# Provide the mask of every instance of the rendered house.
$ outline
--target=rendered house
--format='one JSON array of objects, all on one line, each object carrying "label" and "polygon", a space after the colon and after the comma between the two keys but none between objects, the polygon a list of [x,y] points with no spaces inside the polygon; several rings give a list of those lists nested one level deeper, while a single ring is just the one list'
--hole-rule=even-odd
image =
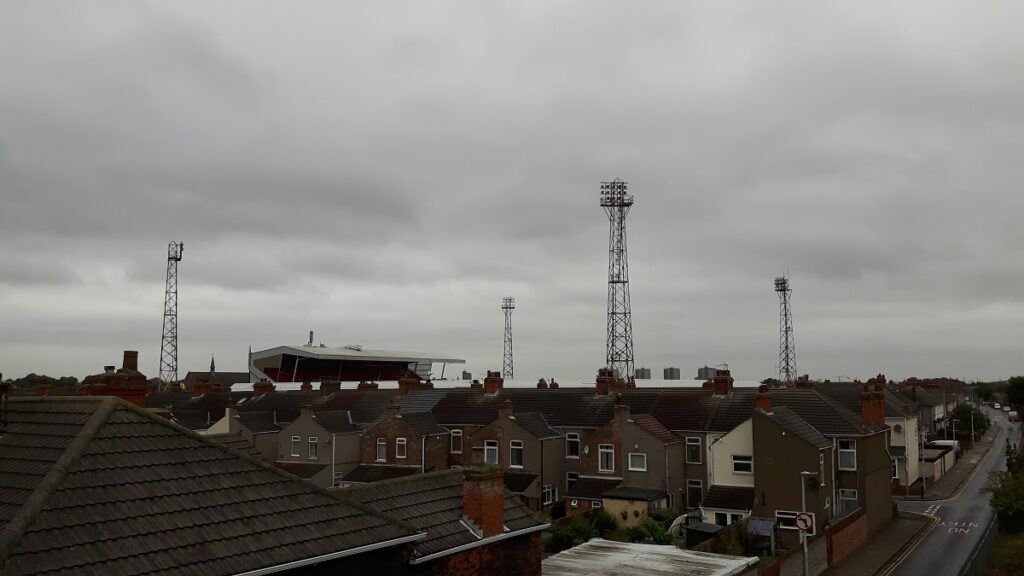
[{"label": "rendered house", "polygon": [[284,427],[277,436],[278,441],[276,465],[280,468],[295,474],[322,488],[332,487],[345,475],[351,471],[359,464],[360,428],[352,422],[351,414],[347,411],[326,411],[314,412],[310,406],[301,409],[299,417]]}]

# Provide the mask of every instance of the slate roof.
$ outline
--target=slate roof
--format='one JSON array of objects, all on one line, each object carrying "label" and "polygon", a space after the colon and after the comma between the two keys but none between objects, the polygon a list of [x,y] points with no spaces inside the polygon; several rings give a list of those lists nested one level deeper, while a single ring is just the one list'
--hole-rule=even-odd
[{"label": "slate roof", "polygon": [[[710,390],[700,389],[690,389],[688,390],[670,390],[662,391],[660,397],[653,409],[649,413],[656,418],[668,429],[674,431],[704,431],[715,403]],[[642,413],[639,411],[631,408],[631,413]],[[634,392],[629,392],[626,397],[633,396]]]},{"label": "slate roof", "polygon": [[389,401],[397,396],[399,390],[393,389],[384,389],[380,390],[341,390],[319,399],[314,406],[314,411],[327,411],[346,410],[350,411],[354,422],[358,424],[373,424],[381,418]]},{"label": "slate roof", "polygon": [[637,426],[644,430],[664,444],[673,444],[683,442],[682,438],[666,429],[657,419],[649,415],[642,414],[630,416]]},{"label": "slate roof", "polygon": [[730,486],[722,485],[711,485],[701,504],[702,507],[708,508],[743,511],[751,511],[755,495],[755,489],[752,487]]},{"label": "slate roof", "polygon": [[601,495],[605,498],[621,500],[637,500],[652,501],[666,496],[666,492],[663,490],[649,488],[626,486],[622,486],[606,491]]},{"label": "slate roof", "polygon": [[[361,502],[370,508],[401,520],[427,533],[427,538],[415,543],[414,558],[419,558],[482,541],[461,520],[464,512],[463,493],[464,476],[462,471],[450,471],[446,470],[346,488],[340,491],[348,497]],[[530,511],[519,503],[517,497],[506,491],[504,506],[504,525],[510,530],[503,535],[518,531],[531,532],[549,526],[535,519]]]},{"label": "slate roof", "polygon": [[744,388],[746,389],[733,389],[731,395],[715,398],[713,409],[707,427],[707,431],[727,433],[750,418],[755,408],[757,389]]},{"label": "slate roof", "polygon": [[404,396],[397,396],[396,401],[402,412],[422,412],[431,411],[437,403],[444,397],[448,390],[444,389],[425,389],[421,390],[415,390]]},{"label": "slate roof", "polygon": [[858,436],[869,435],[882,431],[885,427],[863,425],[859,413],[852,412],[833,399],[813,389],[776,388],[769,391],[773,408],[777,406],[789,408],[824,436]]},{"label": "slate roof", "polygon": [[619,478],[603,478],[580,476],[566,492],[566,498],[581,498],[595,500],[601,500],[602,494],[617,487],[622,480]]},{"label": "slate roof", "polygon": [[237,412],[235,416],[238,420],[250,433],[254,434],[274,432],[278,432],[283,428],[275,422],[275,413],[268,411],[247,411],[245,412]]},{"label": "slate roof", "polygon": [[533,483],[537,478],[539,474],[531,472],[514,470],[506,470],[504,473],[504,482],[507,489],[513,493],[518,494],[525,492]]},{"label": "slate roof", "polygon": [[331,494],[195,434],[156,415],[114,397],[83,397],[75,398],[13,398],[8,404],[8,425],[0,442],[0,569],[4,575],[101,573],[110,576],[153,573],[180,575],[236,574],[368,546],[388,546],[422,537],[414,528],[370,511],[362,505]]},{"label": "slate roof", "polygon": [[399,417],[414,430],[417,434],[421,436],[444,435],[449,433],[448,429],[439,426],[433,414],[429,412],[416,412],[412,413],[400,413]]},{"label": "slate roof", "polygon": [[942,397],[927,389],[919,386],[906,386],[900,389],[900,393],[914,400],[917,404],[925,406],[937,406],[941,407],[943,402]]},{"label": "slate roof", "polygon": [[171,419],[180,425],[193,431],[206,430],[212,423],[209,418],[209,414],[204,412],[176,411],[171,413]]},{"label": "slate roof", "polygon": [[535,412],[529,413],[520,413],[514,414],[516,424],[523,428],[527,432],[536,438],[541,440],[561,437],[563,434],[550,427],[543,415]]},{"label": "slate roof", "polygon": [[[851,411],[859,414],[861,410],[861,395],[863,391],[863,385],[855,383],[814,383],[813,388],[838,402]],[[890,390],[886,389],[882,392],[885,410],[885,416],[891,418],[905,417],[901,407],[912,402],[904,400]]]},{"label": "slate roof", "polygon": [[192,399],[192,394],[189,392],[174,390],[172,391],[152,392],[146,395],[145,400],[145,406],[148,408],[160,408],[181,409]]},{"label": "slate roof", "polygon": [[550,426],[578,428],[598,428],[608,423],[612,418],[615,399],[612,395],[596,397],[592,388],[560,388],[555,390],[521,389],[505,389],[496,394],[484,394],[483,390],[465,389],[450,389],[432,410],[439,423],[446,426],[473,425],[485,426],[497,419],[498,405],[505,400],[512,400],[514,412],[525,413],[536,412],[542,414]]},{"label": "slate roof", "polygon": [[301,393],[290,393],[271,391],[259,396],[254,397],[240,404],[235,403],[235,407],[239,413],[258,411],[276,413],[277,422],[289,423],[298,418],[302,407],[310,405],[317,400],[317,396]]},{"label": "slate roof", "polygon": [[223,372],[215,371],[213,374],[214,377],[211,383],[210,370],[204,371],[190,371],[185,374],[185,380],[190,377],[199,382],[209,383],[212,385],[227,388],[234,384],[242,383],[246,383],[250,381],[250,375],[248,371],[240,372]]},{"label": "slate roof", "polygon": [[408,476],[420,472],[420,466],[373,464],[360,464],[341,479],[343,482],[362,483],[368,483],[375,482]]},{"label": "slate roof", "polygon": [[209,434],[205,436],[208,439],[222,445],[251,458],[266,461],[265,457],[241,434],[236,433],[234,434]]},{"label": "slate roof", "polygon": [[325,429],[332,434],[342,434],[360,432],[360,427],[353,423],[349,411],[322,411],[313,413],[313,420]]},{"label": "slate roof", "polygon": [[828,448],[832,446],[832,442],[827,439],[818,431],[807,422],[801,418],[791,409],[784,407],[773,407],[772,412],[763,414],[778,424],[784,429],[788,431],[819,449]]}]

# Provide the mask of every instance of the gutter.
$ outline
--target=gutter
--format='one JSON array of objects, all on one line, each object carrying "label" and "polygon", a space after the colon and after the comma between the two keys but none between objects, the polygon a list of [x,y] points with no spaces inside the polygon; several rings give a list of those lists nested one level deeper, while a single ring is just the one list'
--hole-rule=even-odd
[{"label": "gutter", "polygon": [[410,536],[406,536],[394,539],[313,557],[255,570],[239,573],[235,576],[259,576],[281,572],[327,561],[359,554],[397,545],[412,542],[426,538],[427,534],[421,532]]},{"label": "gutter", "polygon": [[486,538],[439,552],[411,560],[410,564],[416,565],[454,554],[477,547],[543,530],[549,528],[551,524],[548,523],[528,528],[517,531],[500,534]]}]

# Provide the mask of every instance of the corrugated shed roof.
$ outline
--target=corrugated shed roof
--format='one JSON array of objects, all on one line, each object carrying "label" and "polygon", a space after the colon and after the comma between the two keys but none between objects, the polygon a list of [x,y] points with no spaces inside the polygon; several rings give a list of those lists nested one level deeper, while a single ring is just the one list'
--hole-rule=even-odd
[{"label": "corrugated shed roof", "polygon": [[701,504],[702,508],[708,508],[743,511],[751,511],[755,495],[755,489],[752,487],[717,485],[712,485],[705,496]]},{"label": "corrugated shed roof", "polygon": [[756,557],[729,556],[681,549],[674,546],[617,542],[596,538],[547,558],[543,560],[542,571],[545,576],[647,576],[662,575],[685,576],[732,576],[741,574],[758,561]]},{"label": "corrugated shed roof", "polygon": [[417,538],[414,528],[391,520],[199,436],[164,419],[115,398],[89,397],[11,400],[8,413],[10,424],[0,440],[0,475],[7,529],[0,540],[0,572],[10,575],[100,573],[111,576],[148,573],[211,575],[236,574],[374,544]]},{"label": "corrugated shed roof", "polygon": [[[464,509],[463,498],[464,474],[460,471],[442,471],[433,473],[415,475],[404,478],[355,486],[341,490],[349,497],[359,501],[370,508],[406,522],[427,533],[427,538],[415,545],[415,557],[422,557],[482,540],[461,521]],[[529,510],[520,504],[517,497],[506,491],[504,511],[504,523],[511,532],[540,528],[547,526],[534,518]]]},{"label": "corrugated shed roof", "polygon": [[832,446],[832,442],[827,439],[823,435],[791,409],[784,407],[773,407],[772,412],[767,413],[761,412],[767,417],[778,424],[784,429],[790,432],[819,449],[827,448]]}]

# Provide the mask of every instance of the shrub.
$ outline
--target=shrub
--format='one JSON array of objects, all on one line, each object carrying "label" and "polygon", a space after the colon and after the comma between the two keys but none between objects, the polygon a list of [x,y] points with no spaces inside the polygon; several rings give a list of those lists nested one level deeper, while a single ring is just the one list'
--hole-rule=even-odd
[{"label": "shrub", "polygon": [[612,515],[603,509],[598,509],[593,515],[593,525],[598,534],[603,538],[607,538],[607,535],[610,534],[618,529],[618,523]]}]

